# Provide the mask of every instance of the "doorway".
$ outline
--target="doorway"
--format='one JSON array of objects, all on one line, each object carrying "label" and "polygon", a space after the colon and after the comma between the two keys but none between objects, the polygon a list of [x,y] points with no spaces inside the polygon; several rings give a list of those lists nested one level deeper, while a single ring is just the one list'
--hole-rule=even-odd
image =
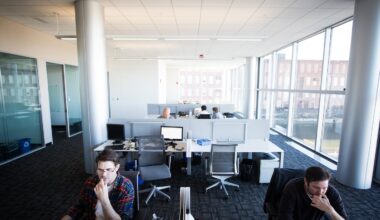
[{"label": "doorway", "polygon": [[78,67],[70,65],[66,65],[47,62],[46,64],[48,80],[49,99],[50,105],[51,120],[51,124],[54,130],[60,131],[59,128],[63,128],[62,131],[65,132],[67,137],[71,137],[82,132],[82,124],[81,111],[79,75]]}]

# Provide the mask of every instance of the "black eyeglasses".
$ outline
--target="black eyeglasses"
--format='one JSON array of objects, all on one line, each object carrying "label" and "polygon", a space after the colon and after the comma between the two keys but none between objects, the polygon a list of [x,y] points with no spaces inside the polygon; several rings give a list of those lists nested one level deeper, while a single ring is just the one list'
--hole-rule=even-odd
[{"label": "black eyeglasses", "polygon": [[113,168],[103,169],[97,168],[97,172],[102,173],[106,173],[104,172],[110,173],[114,172],[116,170],[116,166],[115,168],[111,169]]}]

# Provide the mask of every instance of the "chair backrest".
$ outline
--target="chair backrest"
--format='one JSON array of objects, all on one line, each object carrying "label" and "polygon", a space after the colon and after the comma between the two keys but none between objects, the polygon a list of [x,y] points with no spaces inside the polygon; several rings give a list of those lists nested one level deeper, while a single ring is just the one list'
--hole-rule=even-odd
[{"label": "chair backrest", "polygon": [[134,204],[134,217],[137,216],[139,209],[139,191],[138,178],[139,172],[137,171],[126,171],[122,170],[124,171],[119,171],[122,176],[126,177],[131,180],[132,183],[134,188],[135,193]]},{"label": "chair backrest", "polygon": [[278,211],[280,199],[281,199],[282,192],[285,186],[289,181],[290,180],[295,178],[304,177],[305,171],[306,170],[300,169],[279,168],[275,168],[270,181],[266,194],[264,201],[264,213],[268,213],[267,207],[266,203],[270,205],[272,209]]},{"label": "chair backrest", "polygon": [[238,174],[237,163],[237,154],[236,150],[237,144],[212,144],[211,149],[210,170],[210,174],[232,174],[230,175]]},{"label": "chair backrest", "polygon": [[200,114],[198,117],[198,119],[211,119],[211,115],[209,114]]},{"label": "chair backrest", "polygon": [[166,163],[165,148],[165,144],[164,140],[162,136],[139,136],[141,137],[136,137],[137,141],[137,144],[139,152],[138,165],[141,166],[150,166],[154,165],[165,164]]}]

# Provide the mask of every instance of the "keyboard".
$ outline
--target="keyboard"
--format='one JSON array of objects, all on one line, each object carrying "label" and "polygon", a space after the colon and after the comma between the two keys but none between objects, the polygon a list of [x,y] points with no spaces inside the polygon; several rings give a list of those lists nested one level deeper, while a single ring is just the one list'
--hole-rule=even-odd
[{"label": "keyboard", "polygon": [[118,150],[123,150],[124,148],[124,144],[116,144],[112,145],[109,145],[105,146],[105,149]]}]

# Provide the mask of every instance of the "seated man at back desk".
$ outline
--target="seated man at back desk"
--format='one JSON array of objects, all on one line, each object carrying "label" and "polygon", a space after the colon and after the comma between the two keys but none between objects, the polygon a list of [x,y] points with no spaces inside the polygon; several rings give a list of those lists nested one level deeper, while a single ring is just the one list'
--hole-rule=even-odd
[{"label": "seated man at back desk", "polygon": [[120,175],[118,172],[120,165],[118,156],[116,152],[111,150],[106,149],[101,152],[96,159],[97,167],[97,175],[93,177],[89,177],[85,182],[83,187],[80,192],[78,203],[71,207],[67,213],[61,220],[80,219],[84,218],[87,219],[133,219],[134,190],[132,182],[125,177]]},{"label": "seated man at back desk", "polygon": [[173,115],[172,117],[170,113],[171,112],[169,107],[165,107],[163,110],[162,114],[157,118],[164,119],[173,119]]},{"label": "seated man at back desk", "polygon": [[333,186],[329,185],[330,175],[325,169],[318,167],[309,167],[306,171],[304,178],[297,178],[289,181],[286,185],[283,191],[280,203],[279,212],[279,220],[288,220],[292,219],[297,220],[308,220],[331,219],[336,220],[347,219],[347,215],[341,198],[337,190]]}]

